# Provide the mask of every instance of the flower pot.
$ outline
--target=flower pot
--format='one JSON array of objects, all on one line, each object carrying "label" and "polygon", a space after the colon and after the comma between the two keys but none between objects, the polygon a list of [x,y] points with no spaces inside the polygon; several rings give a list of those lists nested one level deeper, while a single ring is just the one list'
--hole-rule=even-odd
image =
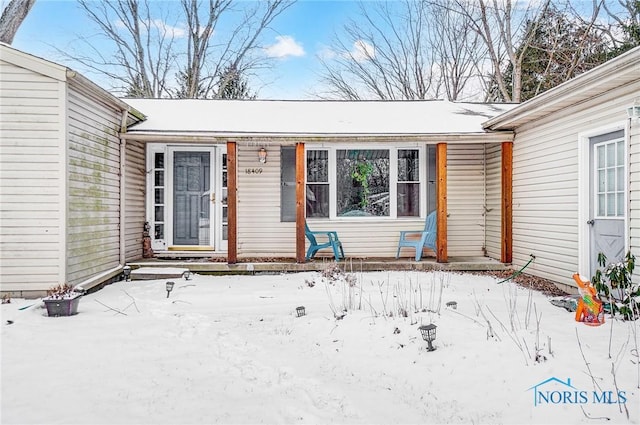
[{"label": "flower pot", "polygon": [[48,316],[51,317],[65,316],[69,316],[77,314],[77,310],[80,299],[83,294],[79,294],[71,298],[59,299],[45,299],[43,300],[47,309]]}]

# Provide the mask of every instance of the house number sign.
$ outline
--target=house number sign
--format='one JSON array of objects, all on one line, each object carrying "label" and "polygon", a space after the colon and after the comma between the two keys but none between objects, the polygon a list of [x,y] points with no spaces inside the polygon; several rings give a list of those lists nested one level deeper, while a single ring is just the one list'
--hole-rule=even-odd
[{"label": "house number sign", "polygon": [[246,168],[245,171],[246,174],[262,174],[263,170],[263,168]]}]

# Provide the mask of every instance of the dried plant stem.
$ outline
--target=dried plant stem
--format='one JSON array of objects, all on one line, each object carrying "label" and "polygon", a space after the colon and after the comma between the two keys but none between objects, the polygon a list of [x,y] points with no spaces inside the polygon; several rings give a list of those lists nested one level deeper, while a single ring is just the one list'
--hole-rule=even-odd
[{"label": "dried plant stem", "polygon": [[588,371],[588,375],[589,375],[595,388],[596,388],[601,391],[602,391],[593,374],[590,367],[590,363],[587,360],[583,351],[577,328],[575,329],[576,333],[576,336],[579,348],[583,359]]},{"label": "dried plant stem", "polygon": [[119,310],[111,307],[107,305],[96,299],[95,301],[108,309],[120,314],[127,316],[127,314],[122,311]]}]

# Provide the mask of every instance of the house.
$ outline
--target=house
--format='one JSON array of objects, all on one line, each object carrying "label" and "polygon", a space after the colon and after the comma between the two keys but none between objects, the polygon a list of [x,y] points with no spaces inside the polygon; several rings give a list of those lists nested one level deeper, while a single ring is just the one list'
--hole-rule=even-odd
[{"label": "house", "polygon": [[536,259],[525,272],[568,286],[575,286],[570,280],[575,271],[590,278],[598,267],[597,256],[602,251],[611,262],[620,259],[629,251],[638,256],[640,249],[640,48],[636,48],[485,122],[484,128],[491,131],[513,131],[515,135],[513,146],[513,198],[512,219],[513,267],[522,267],[534,253]]},{"label": "house", "polygon": [[[135,169],[124,162],[120,133],[143,116],[128,105],[72,70],[0,44],[0,280],[2,292],[16,294],[41,293],[55,284],[99,281],[119,273],[124,261],[142,255],[140,226],[144,224],[144,205],[140,199],[128,204],[123,194],[125,189],[132,192],[143,188],[124,188],[122,173],[136,173]],[[126,156],[130,160],[137,155],[143,157],[144,151],[131,149]]]},{"label": "house", "polygon": [[[21,295],[35,293],[63,281],[88,288],[118,275],[125,263],[149,256],[215,256],[230,264],[272,257],[305,261],[304,221],[315,230],[337,230],[348,258],[395,258],[400,230],[421,229],[428,213],[436,210],[438,234],[434,261],[445,264],[453,258],[483,257],[522,268],[533,255],[537,259],[524,271],[570,286],[576,269],[587,275],[590,264],[584,254],[586,221],[592,218],[578,207],[588,205],[589,157],[580,146],[591,143],[609,153],[608,141],[624,139],[624,173],[632,189],[634,177],[632,140],[638,142],[637,122],[627,118],[626,108],[632,105],[640,85],[638,49],[521,105],[420,101],[393,102],[118,99],[69,69],[0,44],[0,89],[2,136],[0,140],[1,250],[1,291]],[[626,248],[632,246],[631,212],[624,212]],[[604,206],[621,190],[604,193]],[[618,201],[633,207],[633,196]],[[406,249],[401,256],[408,258],[415,254]],[[604,174],[620,172],[606,168]]]}]

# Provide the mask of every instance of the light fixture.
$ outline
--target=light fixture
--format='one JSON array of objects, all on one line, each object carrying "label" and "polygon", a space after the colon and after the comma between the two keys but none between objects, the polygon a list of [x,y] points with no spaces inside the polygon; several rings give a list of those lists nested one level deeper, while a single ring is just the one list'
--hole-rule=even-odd
[{"label": "light fixture", "polygon": [[267,152],[265,148],[263,147],[259,150],[258,154],[258,158],[260,163],[265,164],[266,162],[267,156]]},{"label": "light fixture", "polygon": [[183,273],[183,278],[184,276],[185,280],[190,280],[190,276],[191,272],[189,270],[185,270]]},{"label": "light fixture", "polygon": [[632,119],[636,119],[640,118],[640,105],[635,105],[627,108],[627,113],[628,117]]},{"label": "light fixture", "polygon": [[122,270],[125,282],[126,281],[130,281],[132,279],[130,278],[131,272],[131,268],[129,265],[125,265]]},{"label": "light fixture", "polygon": [[297,317],[301,317],[305,315],[306,313],[305,308],[304,306],[300,306],[296,308],[296,311]]},{"label": "light fixture", "polygon": [[166,284],[167,298],[169,298],[170,293],[172,290],[175,284],[173,281],[167,281]]},{"label": "light fixture", "polygon": [[434,351],[435,349],[431,343],[436,339],[436,328],[437,326],[433,324],[425,325],[418,327],[421,333],[424,340],[428,342],[428,347],[427,351]]}]

